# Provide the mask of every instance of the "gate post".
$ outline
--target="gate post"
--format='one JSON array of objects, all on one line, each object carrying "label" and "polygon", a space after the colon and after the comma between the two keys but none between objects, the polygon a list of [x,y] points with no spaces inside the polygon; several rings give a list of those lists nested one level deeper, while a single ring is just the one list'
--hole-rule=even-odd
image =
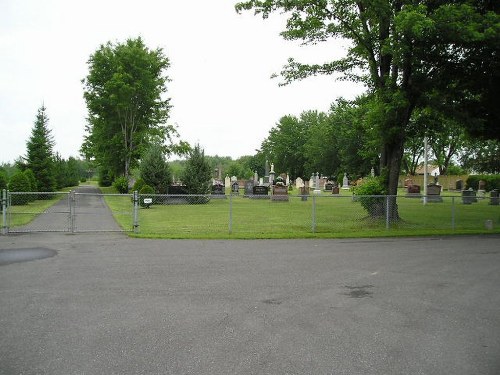
[{"label": "gate post", "polygon": [[138,212],[139,204],[139,196],[138,191],[134,191],[133,194],[133,227],[134,233],[138,233],[139,231]]},{"label": "gate post", "polygon": [[2,234],[5,235],[8,233],[7,220],[7,193],[6,189],[3,189],[2,192],[2,197],[1,201],[2,209]]},{"label": "gate post", "polygon": [[74,234],[76,230],[75,225],[75,191],[71,190],[69,194],[69,202],[70,220],[70,231],[73,235]]}]

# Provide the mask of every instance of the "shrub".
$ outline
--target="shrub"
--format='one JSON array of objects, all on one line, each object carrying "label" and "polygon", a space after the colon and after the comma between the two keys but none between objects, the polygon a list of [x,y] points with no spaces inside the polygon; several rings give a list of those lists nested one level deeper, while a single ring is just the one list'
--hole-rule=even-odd
[{"label": "shrub", "polygon": [[124,176],[123,176],[116,178],[113,184],[113,185],[117,191],[121,194],[127,194],[128,192],[128,187],[129,183],[128,179]]},{"label": "shrub", "polygon": [[139,202],[141,206],[141,207],[145,207],[149,206],[144,203],[144,199],[147,198],[153,198],[153,196],[152,196],[155,192],[155,190],[150,186],[146,184],[141,188],[141,189],[139,192]]},{"label": "shrub", "polygon": [[158,145],[152,145],[144,155],[140,167],[140,178],[154,189],[156,193],[161,194],[167,193],[168,185],[170,184],[172,177],[168,163],[166,162],[162,146]]},{"label": "shrub", "polygon": [[490,191],[495,189],[500,190],[500,175],[470,175],[466,182],[466,189],[471,188],[477,191],[479,186],[479,181],[481,180],[485,181],[485,190]]},{"label": "shrub", "polygon": [[354,192],[357,197],[357,201],[359,201],[364,209],[369,213],[371,217],[380,217],[385,215],[385,197],[378,197],[381,195],[386,195],[386,191],[379,177],[371,177],[363,180],[363,182],[359,185],[354,188]]},{"label": "shrub", "polygon": [[133,191],[137,191],[140,192],[143,186],[147,184],[145,182],[142,178],[138,178],[135,182],[132,189]]},{"label": "shrub", "polygon": [[[9,182],[9,190],[12,192],[18,192],[22,193],[26,192],[30,192],[31,188],[30,186],[30,182],[28,178],[24,172],[18,172],[12,176]],[[25,204],[29,202],[31,198],[29,194],[15,194],[11,196],[11,205],[21,205]]]},{"label": "shrub", "polygon": [[112,181],[113,181],[111,172],[108,169],[102,168],[99,171],[99,175],[98,182],[99,186],[104,187],[108,187],[112,185]]},{"label": "shrub", "polygon": [[0,169],[0,192],[5,189],[7,189],[8,180],[7,175],[7,174],[4,170]]}]

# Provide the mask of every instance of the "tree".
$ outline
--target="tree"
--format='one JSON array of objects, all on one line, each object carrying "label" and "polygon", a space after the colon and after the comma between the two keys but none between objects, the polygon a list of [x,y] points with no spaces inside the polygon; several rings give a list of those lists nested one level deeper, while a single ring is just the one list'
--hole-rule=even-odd
[{"label": "tree", "polygon": [[[265,18],[275,11],[284,11],[288,16],[285,30],[280,34],[287,40],[300,40],[307,44],[315,44],[331,38],[344,38],[351,42],[345,57],[322,64],[302,64],[290,58],[281,74],[285,84],[314,75],[341,73],[345,78],[366,83],[372,98],[368,126],[374,129],[379,144],[381,177],[388,194],[396,195],[408,124],[415,108],[428,105],[430,99],[441,95],[449,107],[456,97],[466,93],[471,102],[477,101],[484,103],[485,94],[474,100],[474,95],[485,89],[476,85],[466,85],[456,68],[453,75],[446,75],[447,67],[459,67],[464,61],[463,56],[472,56],[486,44],[498,53],[499,27],[499,15],[489,9],[484,9],[481,1],[470,2],[465,0],[432,2],[402,0],[398,1],[344,0],[251,0],[236,4],[236,11],[252,9]],[[481,69],[475,69],[468,77],[488,78],[490,73]],[[399,219],[396,202],[393,198],[390,214],[392,219]]]},{"label": "tree", "polygon": [[161,143],[177,134],[174,126],[164,125],[167,120],[170,106],[169,99],[163,98],[168,80],[164,73],[169,66],[169,60],[164,55],[162,49],[151,50],[147,48],[141,38],[128,40],[124,43],[102,45],[89,59],[89,75],[83,80],[84,88],[84,96],[89,114],[85,140],[81,151],[87,158],[94,157],[97,163],[114,176],[123,175],[128,178],[130,171],[137,163],[143,151],[153,143]]},{"label": "tree", "polygon": [[25,159],[25,167],[32,170],[37,180],[37,190],[42,191],[51,192],[55,190],[56,184],[54,173],[54,162],[53,147],[54,143],[51,131],[48,127],[48,118],[46,114],[46,109],[43,105],[39,108],[31,135],[27,143],[27,155]]},{"label": "tree", "polygon": [[468,142],[461,155],[461,160],[463,167],[474,171],[478,173],[485,173],[500,174],[500,141],[489,140],[485,141],[479,140]]},{"label": "tree", "polygon": [[183,183],[186,187],[188,194],[209,194],[211,189],[211,183],[212,175],[210,166],[205,158],[204,153],[199,144],[196,144],[190,153],[189,157],[186,162],[185,167],[181,178]]},{"label": "tree", "polygon": [[147,151],[141,161],[140,168],[140,177],[145,183],[153,188],[157,194],[164,194],[168,193],[168,188],[172,180],[172,175],[168,164],[165,159],[163,148],[159,145],[152,145]]},{"label": "tree", "polygon": [[269,162],[274,163],[276,172],[280,173],[287,172],[293,180],[298,177],[304,177],[304,167],[305,163],[304,150],[304,146],[306,142],[308,130],[310,123],[307,119],[309,114],[303,113],[300,119],[294,116],[289,115],[282,117],[276,125],[271,129],[267,138],[262,142],[261,149],[267,155]]}]

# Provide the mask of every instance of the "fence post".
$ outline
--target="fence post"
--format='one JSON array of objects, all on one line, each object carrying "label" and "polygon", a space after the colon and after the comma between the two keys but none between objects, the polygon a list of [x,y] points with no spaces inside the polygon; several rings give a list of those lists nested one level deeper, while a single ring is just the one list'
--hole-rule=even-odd
[{"label": "fence post", "polygon": [[386,229],[387,231],[390,227],[390,202],[389,195],[387,195],[386,198]]},{"label": "fence post", "polygon": [[451,216],[452,214],[451,221],[452,230],[455,230],[455,199],[453,198],[456,198],[452,196],[452,211]]},{"label": "fence post", "polygon": [[138,211],[139,204],[139,196],[138,191],[134,191],[133,194],[133,229],[134,233],[138,233],[139,231]]},{"label": "fence post", "polygon": [[2,197],[1,201],[2,207],[2,234],[5,235],[6,235],[8,231],[7,224],[7,193],[6,189],[3,189],[2,192]]},{"label": "fence post", "polygon": [[69,194],[69,201],[70,221],[70,231],[73,235],[74,234],[76,230],[75,225],[75,206],[76,202],[75,197],[75,191],[71,190]]},{"label": "fence post", "polygon": [[315,233],[316,227],[316,196],[314,193],[312,196],[312,233]]},{"label": "fence post", "polygon": [[230,194],[229,197],[229,221],[228,226],[229,234],[232,234],[232,194]]}]

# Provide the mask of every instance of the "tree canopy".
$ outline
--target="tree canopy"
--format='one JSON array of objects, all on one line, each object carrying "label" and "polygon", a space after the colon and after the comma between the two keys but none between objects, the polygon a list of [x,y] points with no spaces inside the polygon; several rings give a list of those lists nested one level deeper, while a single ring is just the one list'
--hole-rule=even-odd
[{"label": "tree canopy", "polygon": [[[275,11],[284,12],[287,16],[286,28],[281,34],[286,40],[300,40],[304,43],[319,43],[331,38],[343,38],[351,42],[344,57],[324,63],[312,64],[302,64],[291,57],[281,73],[283,84],[315,75],[341,73],[343,78],[366,83],[372,100],[367,121],[379,146],[380,174],[389,195],[397,194],[398,180],[409,123],[415,109],[431,105],[452,111],[464,118],[471,117],[473,105],[483,105],[488,112],[477,121],[486,130],[488,125],[498,127],[488,116],[493,110],[490,103],[492,84],[478,85],[477,80],[495,81],[498,77],[498,68],[495,72],[484,68],[498,67],[498,57],[500,33],[500,17],[492,1],[472,0],[445,1],[375,0],[251,0],[236,4],[236,11],[253,10],[265,18]],[[494,62],[482,63],[477,55],[493,58]],[[463,75],[461,69],[468,63],[474,64]],[[392,217],[397,218],[397,206],[393,204]],[[480,134],[489,135],[496,133],[478,130]]]},{"label": "tree canopy", "polygon": [[142,153],[153,142],[161,143],[177,133],[173,126],[166,125],[170,107],[168,99],[164,97],[168,77],[164,74],[170,64],[162,49],[150,50],[140,37],[121,43],[101,45],[88,61],[89,73],[83,81],[84,87],[84,95],[89,113],[85,139],[81,151],[88,158],[93,157],[100,166],[108,170],[116,176],[121,175],[128,177],[130,171],[137,163]]}]

